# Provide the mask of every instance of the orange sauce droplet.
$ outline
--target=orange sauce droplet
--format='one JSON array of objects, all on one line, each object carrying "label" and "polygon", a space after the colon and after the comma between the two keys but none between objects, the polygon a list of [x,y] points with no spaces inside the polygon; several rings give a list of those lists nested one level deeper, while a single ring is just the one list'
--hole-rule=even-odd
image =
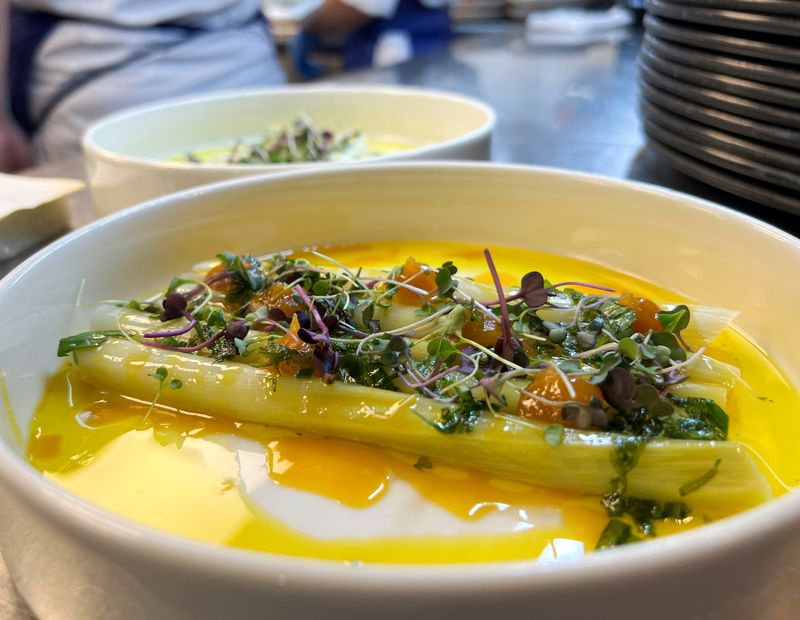
[{"label": "orange sauce droplet", "polygon": [[373,504],[388,490],[389,472],[385,457],[380,450],[368,445],[342,440],[321,438],[309,436],[288,436],[269,443],[267,449],[267,462],[271,479],[278,484],[324,496],[351,507],[362,508]]},{"label": "orange sauce droplet", "polygon": [[[437,290],[435,279],[435,271],[428,266],[417,261],[413,257],[409,257],[405,262],[400,273],[397,278],[399,282],[406,282],[416,288],[426,291],[425,300],[430,299]],[[422,296],[403,287],[399,288],[393,299],[394,302],[407,305],[414,305],[421,306],[423,302]]]},{"label": "orange sauce droplet", "polygon": [[[572,397],[562,376],[554,367],[550,366],[537,374],[525,390],[551,401],[561,402],[573,400],[588,405],[593,397],[602,400],[602,393],[597,386],[577,377],[567,377],[575,393],[575,398]],[[523,395],[519,402],[518,413],[525,418],[534,419],[550,423],[559,423],[573,428],[574,423],[563,418],[561,408],[541,402],[531,397]]]},{"label": "orange sauce droplet", "polygon": [[288,317],[292,316],[295,313],[305,309],[305,305],[294,299],[294,295],[292,289],[282,282],[273,282],[269,287],[253,296],[250,306],[253,311],[264,306],[270,309],[276,308],[280,310]]},{"label": "orange sauce droplet", "polygon": [[28,452],[31,457],[38,459],[48,459],[53,458],[58,455],[61,447],[62,436],[53,434],[48,435],[42,434],[37,434],[30,437],[28,448]]},{"label": "orange sauce droplet", "polygon": [[466,321],[462,329],[462,335],[466,338],[476,342],[486,347],[492,347],[502,335],[502,328],[499,319],[492,314],[488,314],[478,309],[474,310],[471,318]]},{"label": "orange sauce droplet", "polygon": [[274,342],[288,349],[296,351],[302,354],[302,357],[294,359],[284,360],[278,363],[277,368],[281,375],[294,376],[302,369],[314,367],[310,354],[313,347],[309,344],[302,341],[297,334],[298,334],[300,327],[299,321],[296,313],[292,318],[289,329],[290,333],[285,334]]},{"label": "orange sauce droplet", "polygon": [[625,291],[620,295],[619,300],[620,305],[628,308],[636,314],[636,319],[631,327],[635,332],[646,334],[651,331],[656,332],[662,332],[662,327],[658,320],[657,315],[661,310],[657,304],[647,298],[638,297],[629,291]]},{"label": "orange sauce droplet", "polygon": [[[212,289],[216,291],[225,293],[233,289],[235,285],[231,278],[227,278],[212,282],[209,286]],[[224,265],[221,263],[207,271],[205,278],[206,280],[220,273],[224,270]]]}]

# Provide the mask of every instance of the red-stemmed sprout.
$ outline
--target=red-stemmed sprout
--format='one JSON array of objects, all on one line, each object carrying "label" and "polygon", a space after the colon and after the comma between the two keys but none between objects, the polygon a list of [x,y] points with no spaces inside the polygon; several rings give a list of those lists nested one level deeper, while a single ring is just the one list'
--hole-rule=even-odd
[{"label": "red-stemmed sprout", "polygon": [[502,336],[498,342],[501,346],[500,356],[510,362],[514,356],[515,349],[520,347],[520,343],[516,342],[516,347],[514,346],[515,340],[512,336],[512,331],[508,314],[507,303],[499,276],[489,250],[484,248],[484,255],[496,289],[498,293],[501,315]]},{"label": "red-stemmed sprout", "polygon": [[178,292],[174,291],[167,294],[162,303],[163,310],[160,315],[161,321],[168,321],[183,317],[189,322],[187,326],[179,329],[161,332],[149,332],[142,335],[146,338],[162,338],[179,336],[192,330],[197,323],[196,319],[191,313],[187,311],[188,303],[187,297]]},{"label": "red-stemmed sprout", "polygon": [[503,302],[507,303],[522,299],[528,307],[535,309],[541,307],[547,303],[549,297],[556,288],[567,286],[578,286],[613,293],[614,289],[585,282],[577,281],[569,281],[561,282],[544,287],[544,278],[540,272],[536,271],[532,271],[524,275],[521,280],[521,285],[517,293],[506,297],[500,287],[498,294],[499,299],[485,304],[486,306],[502,305]]}]

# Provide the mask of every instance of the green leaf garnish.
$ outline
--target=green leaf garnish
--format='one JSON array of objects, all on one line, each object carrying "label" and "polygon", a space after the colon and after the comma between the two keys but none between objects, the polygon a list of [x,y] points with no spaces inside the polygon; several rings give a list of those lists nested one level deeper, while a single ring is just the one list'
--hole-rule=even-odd
[{"label": "green leaf garnish", "polygon": [[57,354],[59,357],[63,357],[77,350],[89,348],[94,348],[100,346],[112,338],[124,338],[125,334],[118,330],[98,330],[83,332],[66,338],[62,338],[59,342]]},{"label": "green leaf garnish", "polygon": [[690,311],[686,305],[679,305],[671,310],[665,311],[661,311],[656,315],[659,322],[665,332],[670,333],[678,333],[687,327],[690,321]]},{"label": "green leaf garnish", "polygon": [[435,277],[435,281],[437,288],[437,294],[441,297],[450,297],[457,287],[457,283],[452,276],[458,271],[452,261],[446,261],[436,273]]},{"label": "green leaf garnish", "polygon": [[596,546],[596,550],[605,549],[640,541],[641,539],[633,534],[632,527],[623,521],[618,519],[610,519],[607,525],[601,535]]}]

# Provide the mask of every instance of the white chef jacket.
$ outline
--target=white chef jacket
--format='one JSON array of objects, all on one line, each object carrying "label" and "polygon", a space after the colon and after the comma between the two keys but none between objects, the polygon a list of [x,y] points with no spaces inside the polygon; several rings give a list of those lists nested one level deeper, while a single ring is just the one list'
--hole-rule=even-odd
[{"label": "white chef jacket", "polygon": [[[135,105],[175,96],[241,87],[255,87],[282,83],[285,79],[263,21],[259,21],[261,0],[13,0],[18,6],[67,18],[56,26],[36,52],[30,88],[31,113],[35,121],[42,122],[35,135],[36,150],[43,159],[51,160],[79,153],[82,133],[93,122],[110,113]],[[48,111],[53,100],[59,102]]]}]

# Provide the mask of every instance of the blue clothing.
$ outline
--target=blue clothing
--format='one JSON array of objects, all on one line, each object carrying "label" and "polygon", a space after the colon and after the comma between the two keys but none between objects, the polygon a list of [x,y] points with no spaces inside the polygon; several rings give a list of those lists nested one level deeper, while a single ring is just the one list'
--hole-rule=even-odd
[{"label": "blue clothing", "polygon": [[45,13],[28,11],[12,5],[10,9],[10,19],[9,26],[10,42],[7,74],[10,111],[20,128],[30,136],[33,132],[34,123],[30,115],[30,83],[36,51],[60,20],[58,17]]},{"label": "blue clothing", "polygon": [[[8,63],[8,86],[11,114],[23,131],[31,137],[39,126],[43,125],[54,108],[67,97],[84,86],[103,76],[142,60],[146,56],[156,51],[160,53],[166,49],[161,46],[149,52],[133,55],[123,61],[105,66],[100,69],[74,75],[50,98],[36,118],[32,116],[30,90],[34,61],[37,51],[54,29],[61,23],[72,21],[90,23],[115,28],[125,28],[117,24],[106,23],[100,20],[88,20],[66,17],[22,8],[12,4],[10,10],[10,43]],[[196,26],[167,22],[146,27],[150,30],[167,30],[181,33],[183,38],[166,47],[179,45],[194,35],[209,32],[206,28]],[[266,18],[259,12],[250,23],[261,23],[267,29]]]},{"label": "blue clothing", "polygon": [[414,55],[430,52],[446,47],[453,36],[448,8],[431,9],[426,7],[417,0],[399,0],[397,10],[391,18],[378,18],[350,35],[346,40],[344,46],[344,63],[347,70],[371,66],[375,47],[381,35],[388,31],[397,30],[406,32],[410,37]]}]

